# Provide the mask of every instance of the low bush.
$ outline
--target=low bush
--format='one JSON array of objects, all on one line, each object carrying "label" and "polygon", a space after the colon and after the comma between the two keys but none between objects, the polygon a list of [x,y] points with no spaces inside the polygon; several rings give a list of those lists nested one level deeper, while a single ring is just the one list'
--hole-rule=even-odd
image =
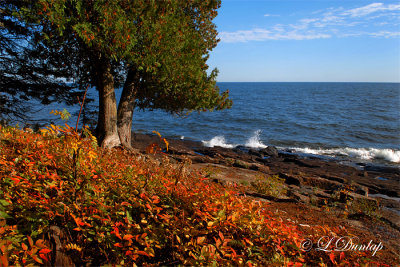
[{"label": "low bush", "polygon": [[[160,164],[147,155],[136,156],[124,150],[104,150],[98,147],[96,140],[86,128],[81,134],[67,126],[62,127],[52,126],[37,133],[28,132],[10,127],[0,127],[0,262],[3,266],[54,263],[56,253],[62,253],[77,265],[101,265],[105,264],[122,265],[237,265],[242,266],[293,265],[300,266],[305,263],[312,265],[319,264],[323,266],[328,264],[355,265],[368,261],[365,253],[346,252],[328,253],[306,252],[301,249],[301,241],[308,236],[300,231],[296,225],[274,216],[268,209],[268,204],[242,196],[232,187],[223,187],[198,174],[182,175],[182,166],[173,164],[166,159]],[[316,236],[335,234],[340,235],[342,230],[321,226],[314,229]],[[48,236],[55,227],[62,230],[61,246]]]}]

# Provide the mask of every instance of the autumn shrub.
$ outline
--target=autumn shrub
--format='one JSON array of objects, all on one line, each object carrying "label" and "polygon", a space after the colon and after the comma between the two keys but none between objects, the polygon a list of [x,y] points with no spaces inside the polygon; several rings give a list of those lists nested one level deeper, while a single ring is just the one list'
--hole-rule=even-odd
[{"label": "autumn shrub", "polygon": [[[53,248],[46,237],[50,227],[57,226],[65,233],[62,251],[78,265],[90,264],[95,266],[104,264],[131,265],[212,265],[265,266],[273,264],[279,265],[326,264],[340,263],[345,266],[349,264],[355,265],[367,261],[365,254],[345,253],[337,254],[306,252],[301,249],[301,241],[307,236],[293,223],[284,221],[270,212],[267,203],[239,195],[234,186],[225,188],[198,174],[182,175],[182,165],[170,163],[166,157],[161,163],[149,156],[137,155],[120,149],[104,150],[97,146],[97,141],[86,128],[80,134],[68,126],[62,127],[53,125],[34,134],[14,128],[0,127],[0,257],[2,266],[42,263],[51,259]],[[315,227],[315,236],[327,234],[344,234],[342,229],[330,229],[326,227]]]}]

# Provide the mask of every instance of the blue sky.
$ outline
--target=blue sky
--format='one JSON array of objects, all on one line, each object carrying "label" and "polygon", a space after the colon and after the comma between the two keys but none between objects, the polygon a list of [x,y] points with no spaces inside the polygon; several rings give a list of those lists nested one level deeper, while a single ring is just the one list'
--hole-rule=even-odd
[{"label": "blue sky", "polygon": [[400,1],[385,1],[343,0],[339,1],[321,0],[308,1],[298,0],[222,0],[222,5],[215,20],[219,34],[220,41],[218,45],[212,52],[208,63],[211,68],[217,67],[220,72],[217,80],[221,82],[234,81],[250,82],[273,81],[303,82],[307,81],[352,82],[400,82]]}]

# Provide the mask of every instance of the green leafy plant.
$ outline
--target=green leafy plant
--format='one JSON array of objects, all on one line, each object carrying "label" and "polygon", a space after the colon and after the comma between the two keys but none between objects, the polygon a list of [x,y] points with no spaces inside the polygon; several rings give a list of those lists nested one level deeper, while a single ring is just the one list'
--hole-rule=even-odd
[{"label": "green leafy plant", "polygon": [[260,193],[271,196],[278,197],[279,197],[286,194],[287,192],[285,185],[285,180],[281,178],[277,175],[271,176],[260,175],[256,177],[255,181],[251,182],[252,187],[255,188],[258,193]]}]

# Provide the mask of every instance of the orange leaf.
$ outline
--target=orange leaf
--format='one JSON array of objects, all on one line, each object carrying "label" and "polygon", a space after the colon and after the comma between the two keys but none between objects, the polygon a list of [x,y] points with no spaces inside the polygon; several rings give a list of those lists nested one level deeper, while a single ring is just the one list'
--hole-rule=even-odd
[{"label": "orange leaf", "polygon": [[137,251],[136,253],[140,255],[144,255],[150,257],[151,257],[149,254],[143,251]]},{"label": "orange leaf", "polygon": [[201,236],[197,238],[197,244],[201,245],[204,241],[206,238],[205,236]]},{"label": "orange leaf", "polygon": [[41,264],[43,264],[43,261],[40,259],[35,255],[33,255],[32,258],[37,262]]},{"label": "orange leaf", "polygon": [[224,240],[224,236],[223,236],[222,232],[219,231],[219,236],[222,241]]},{"label": "orange leaf", "polygon": [[29,236],[27,236],[27,237],[30,247],[33,247],[33,243],[34,245],[32,238]]},{"label": "orange leaf", "polygon": [[130,239],[134,238],[134,236],[130,234],[125,234],[127,235],[124,235],[123,239],[126,240],[132,240]]},{"label": "orange leaf", "polygon": [[26,244],[24,243],[22,243],[21,246],[24,251],[26,251],[28,248]]},{"label": "orange leaf", "polygon": [[115,243],[114,245],[115,247],[119,247],[122,248],[123,246],[119,243]]},{"label": "orange leaf", "polygon": [[6,267],[10,266],[8,264],[8,260],[6,256],[7,255],[1,255],[0,257],[2,265],[5,267]]}]

